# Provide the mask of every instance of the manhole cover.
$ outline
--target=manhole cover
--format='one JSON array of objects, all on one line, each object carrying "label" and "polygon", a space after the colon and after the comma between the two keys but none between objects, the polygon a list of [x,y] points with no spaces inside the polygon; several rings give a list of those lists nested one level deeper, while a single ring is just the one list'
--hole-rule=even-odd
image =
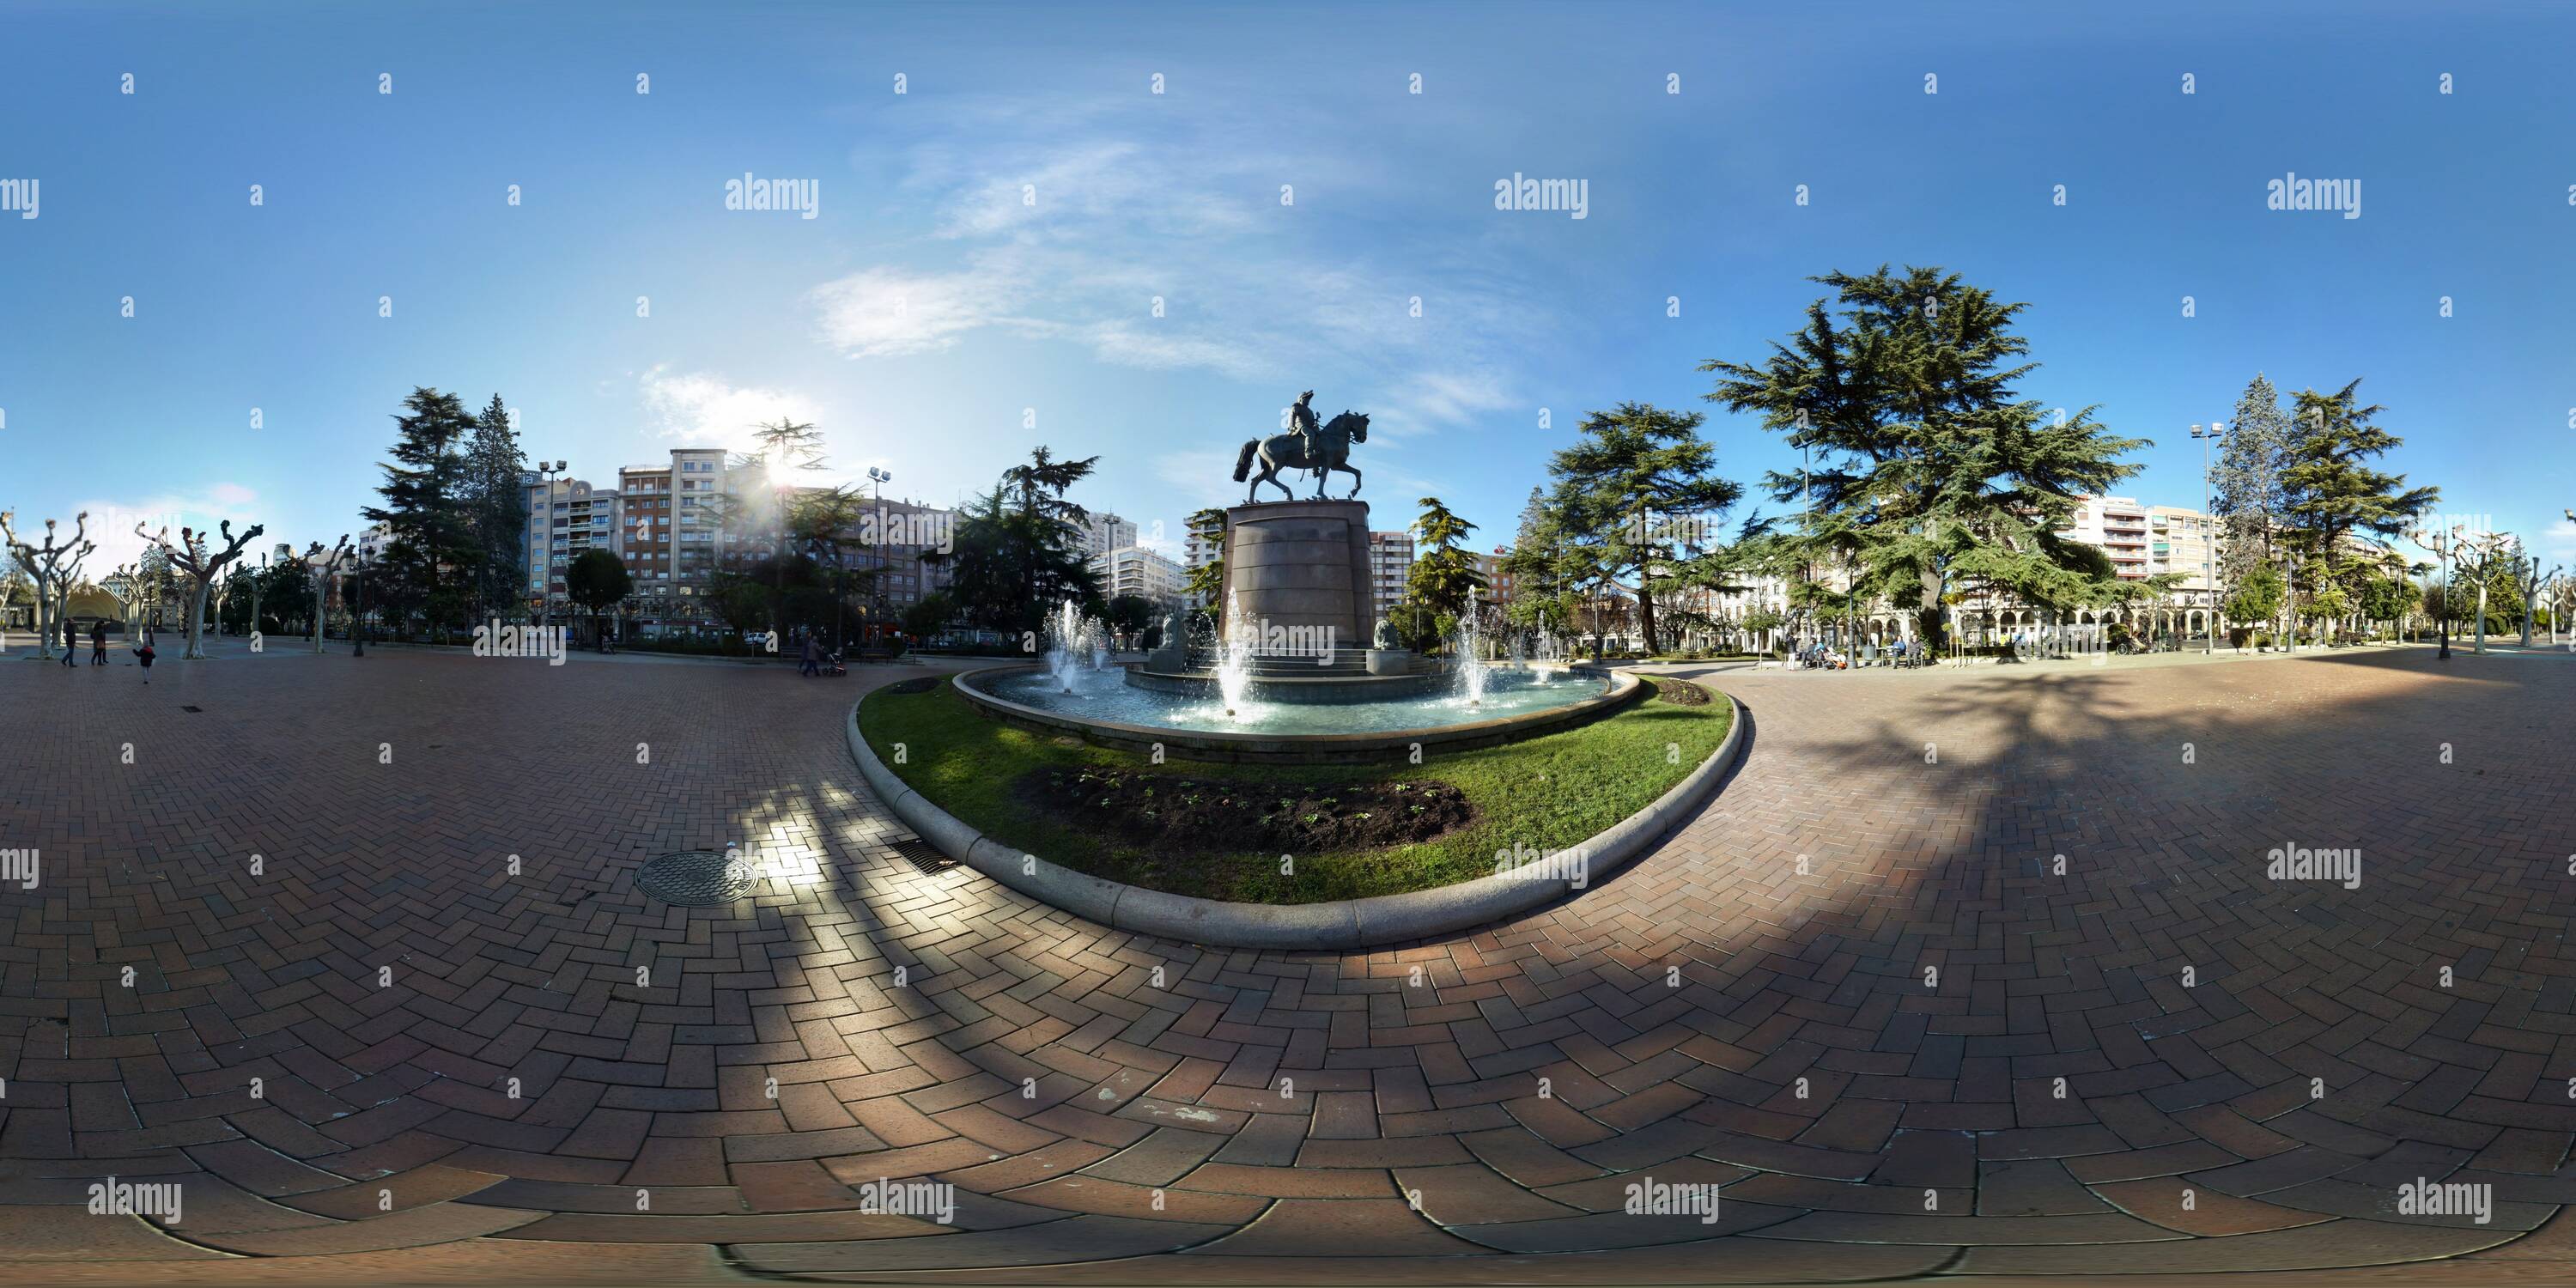
[{"label": "manhole cover", "polygon": [[747,860],[707,849],[662,854],[645,862],[636,883],[645,894],[670,906],[705,907],[727,904],[750,894],[758,882],[757,869]]}]

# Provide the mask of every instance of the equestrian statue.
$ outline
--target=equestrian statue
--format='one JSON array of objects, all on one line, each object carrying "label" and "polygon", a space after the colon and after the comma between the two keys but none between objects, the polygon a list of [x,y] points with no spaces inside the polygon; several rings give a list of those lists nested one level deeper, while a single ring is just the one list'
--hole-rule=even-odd
[{"label": "equestrian statue", "polygon": [[[1354,481],[1351,496],[1355,498],[1362,484],[1361,472],[1347,463],[1351,444],[1367,442],[1368,416],[1345,411],[1319,427],[1310,405],[1313,390],[1302,393],[1292,408],[1288,432],[1244,443],[1232,478],[1239,482],[1251,479],[1246,505],[1254,502],[1264,481],[1280,488],[1288,500],[1296,500],[1294,491],[1277,477],[1280,470],[1308,469],[1316,472],[1318,487],[1316,499],[1324,499],[1330,472],[1337,470],[1351,474]],[[1251,468],[1257,454],[1263,468],[1255,476]]]}]

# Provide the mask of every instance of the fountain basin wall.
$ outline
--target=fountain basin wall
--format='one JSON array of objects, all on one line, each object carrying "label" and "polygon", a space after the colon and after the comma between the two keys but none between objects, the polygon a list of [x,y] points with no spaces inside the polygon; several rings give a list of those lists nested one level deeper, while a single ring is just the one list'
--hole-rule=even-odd
[{"label": "fountain basin wall", "polygon": [[1570,703],[1505,717],[1385,731],[1293,734],[1199,730],[1085,719],[1012,701],[983,688],[995,680],[1044,670],[1039,664],[1015,664],[961,673],[952,678],[957,689],[985,716],[1045,734],[1073,734],[1093,743],[1144,752],[1160,747],[1165,755],[1197,761],[1294,764],[1351,764],[1401,761],[1411,757],[1414,748],[1460,750],[1496,745],[1588,722],[1629,706],[1642,697],[1646,689],[1635,675],[1578,667],[1569,673],[1607,684],[1604,692]]},{"label": "fountain basin wall", "polygon": [[[1416,696],[1443,689],[1456,683],[1453,674],[1428,671],[1419,673],[1387,676],[1345,676],[1305,678],[1274,672],[1257,674],[1250,689],[1256,700],[1307,703],[1342,703]],[[1132,667],[1126,671],[1125,682],[1132,687],[1184,697],[1209,698],[1217,694],[1217,680],[1206,674],[1156,672]]]}]

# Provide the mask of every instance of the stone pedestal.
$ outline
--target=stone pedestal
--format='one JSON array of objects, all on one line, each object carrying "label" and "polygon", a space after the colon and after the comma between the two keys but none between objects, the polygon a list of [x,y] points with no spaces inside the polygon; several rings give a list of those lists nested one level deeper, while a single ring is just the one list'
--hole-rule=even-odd
[{"label": "stone pedestal", "polygon": [[1369,649],[1366,655],[1366,669],[1371,676],[1388,676],[1409,674],[1411,669],[1411,656],[1409,650],[1395,649]]},{"label": "stone pedestal", "polygon": [[1319,641],[1327,639],[1335,650],[1363,649],[1371,639],[1375,620],[1369,566],[1368,505],[1354,500],[1264,502],[1232,507],[1226,511],[1225,581],[1229,597],[1215,606],[1218,614],[1239,611],[1249,629],[1259,631],[1254,651],[1265,654],[1313,653]]}]

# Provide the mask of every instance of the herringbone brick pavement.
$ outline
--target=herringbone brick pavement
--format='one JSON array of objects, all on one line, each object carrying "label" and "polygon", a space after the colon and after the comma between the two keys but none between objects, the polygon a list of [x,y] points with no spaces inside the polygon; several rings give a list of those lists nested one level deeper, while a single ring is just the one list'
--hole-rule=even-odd
[{"label": "herringbone brick pavement", "polygon": [[[886,669],[832,685],[761,667],[531,663],[390,650],[365,659],[282,654],[93,672],[0,658],[0,849],[38,850],[37,884],[0,890],[0,1280],[196,1282],[422,1277],[680,1282],[746,1273],[844,1279],[1549,1282],[2288,1270],[2471,1258],[2489,1274],[2565,1279],[2576,1254],[2576,969],[2565,936],[2576,901],[2576,664],[2392,652],[2122,672],[1705,675],[1751,712],[1749,757],[1718,800],[1638,866],[1567,905],[1468,935],[1372,954],[1218,951],[1109,932],[956,868],[924,876],[890,850],[906,833],[865,789],[841,740],[849,702]],[[758,897],[727,909],[664,908],[633,888],[645,857],[736,841],[762,866]],[[180,1182],[181,1220],[90,1214],[92,1184]],[[2359,850],[2359,885],[2267,877],[2268,850]],[[862,1210],[879,1181],[953,1184],[951,1222]],[[1717,1219],[1622,1211],[1645,1182],[1723,1186]],[[2415,1181],[2488,1187],[2485,1219],[2399,1211]]]}]

